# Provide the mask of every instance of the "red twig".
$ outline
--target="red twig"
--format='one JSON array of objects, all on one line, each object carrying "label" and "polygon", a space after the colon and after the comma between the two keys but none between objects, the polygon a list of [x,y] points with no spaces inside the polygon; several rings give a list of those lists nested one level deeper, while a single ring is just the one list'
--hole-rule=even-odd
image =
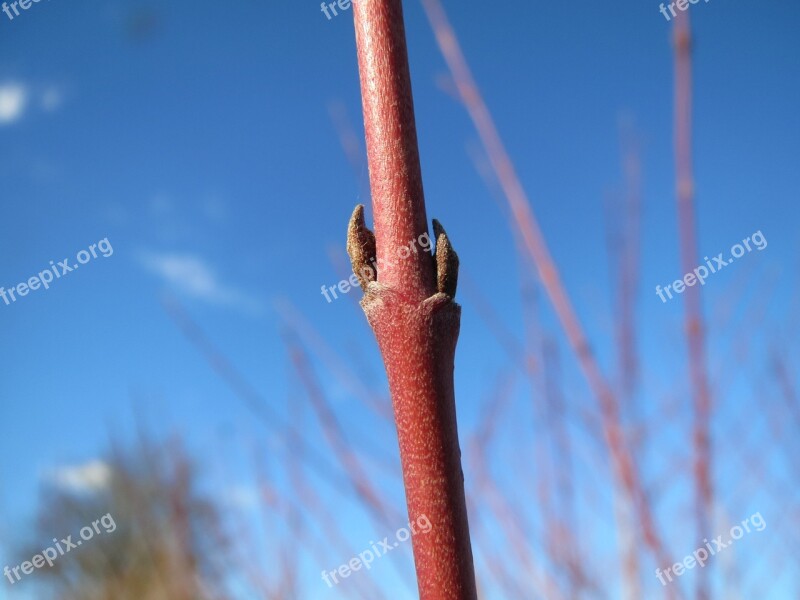
[{"label": "red twig", "polygon": [[[524,190],[488,109],[473,78],[453,30],[438,0],[422,0],[441,51],[453,76],[462,101],[476,128],[508,202],[526,249],[536,265],[541,282],[548,295],[575,356],[588,383],[599,403],[604,433],[616,474],[634,506],[639,520],[645,542],[660,564],[669,564],[672,558],[666,551],[658,533],[653,513],[643,489],[632,453],[622,427],[619,403],[600,367],[570,300]],[[665,588],[666,597],[680,596],[680,590],[676,584]]]},{"label": "red twig", "polygon": [[412,253],[408,246],[428,231],[415,124],[401,0],[361,0],[353,5],[374,218],[375,235],[364,226],[362,206],[355,209],[348,233],[348,252],[365,294],[362,305],[382,352],[393,402],[410,520],[426,515],[433,527],[429,534],[412,538],[420,600],[473,600],[477,598],[457,431],[453,379],[455,349],[460,325],[460,307],[453,301],[456,285],[458,260],[443,229],[435,221],[436,261],[415,245]]},{"label": "red twig", "polygon": [[[635,314],[638,278],[640,182],[640,168],[638,150],[630,124],[621,124],[622,164],[625,181],[625,187],[621,204],[614,201],[608,204],[609,253],[613,278],[612,289],[617,290],[614,298],[615,312],[615,326],[617,333],[617,349],[618,391],[629,431],[635,430],[639,423],[640,411],[635,393],[638,380],[638,362],[636,356],[636,323]],[[634,514],[627,498],[619,498],[616,504],[620,532],[623,572],[623,598],[634,599],[641,597],[641,583],[636,531],[633,525]],[[631,448],[635,455],[639,455],[641,436],[631,436]]]},{"label": "red twig", "polygon": [[388,287],[400,290],[409,297],[421,302],[435,291],[433,266],[422,252],[398,262],[396,251],[428,230],[422,183],[401,0],[362,0],[354,5],[355,26],[371,189],[373,202],[378,265],[382,265],[381,282]]},{"label": "red twig", "polygon": [[[694,203],[694,188],[691,145],[691,117],[692,97],[691,74],[691,44],[688,15],[681,11],[675,20],[674,40],[675,50],[675,150],[677,189],[677,203],[680,238],[680,250],[682,271],[688,274],[697,264],[698,260]],[[714,498],[712,484],[710,434],[711,402],[709,389],[705,350],[705,327],[703,321],[700,286],[694,285],[686,289],[685,323],[688,347],[690,377],[695,418],[694,431],[694,469],[696,493],[697,536],[706,536],[710,529]],[[696,599],[705,600],[709,597],[708,584],[708,569],[703,569],[697,575]]]}]

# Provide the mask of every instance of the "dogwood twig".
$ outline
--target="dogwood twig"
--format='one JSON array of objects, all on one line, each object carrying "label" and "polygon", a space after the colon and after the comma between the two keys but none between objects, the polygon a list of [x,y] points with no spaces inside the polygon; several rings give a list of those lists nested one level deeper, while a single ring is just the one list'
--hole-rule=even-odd
[{"label": "dogwood twig", "polygon": [[[474,124],[507,200],[525,247],[537,269],[540,281],[548,296],[585,378],[598,401],[604,435],[613,463],[616,476],[635,508],[645,542],[660,564],[669,564],[671,557],[666,551],[657,529],[655,518],[642,484],[622,423],[618,399],[602,371],[564,285],[515,169],[459,45],[458,41],[439,0],[421,0],[436,37],[439,47],[451,73],[461,100]],[[681,597],[680,587],[674,585],[665,587],[665,595],[669,598]]]},{"label": "dogwood twig", "polygon": [[365,226],[363,206],[356,207],[348,229],[347,250],[365,295],[361,304],[378,341],[387,373],[397,427],[409,518],[427,517],[433,525],[429,534],[412,538],[420,600],[473,600],[477,599],[457,429],[453,377],[455,349],[460,327],[460,308],[453,300],[457,285],[458,259],[443,228],[434,220],[436,243],[435,259],[414,243],[428,233],[415,124],[401,0],[361,0],[353,6],[374,220],[374,234]]},{"label": "dogwood twig", "polygon": [[[691,38],[688,15],[682,11],[676,18],[674,24],[675,78],[674,111],[676,176],[677,180],[677,206],[680,240],[680,251],[682,272],[689,273],[697,263],[698,258],[694,198],[694,182],[691,145],[692,133],[691,125],[692,95],[691,72]],[[705,324],[703,317],[700,285],[693,285],[686,288],[686,308],[684,319],[688,350],[690,378],[695,421],[693,434],[694,444],[694,470],[696,502],[697,535],[701,536],[711,529],[714,501],[711,464],[710,422],[712,409],[706,362]],[[709,596],[709,570],[704,569],[697,573],[696,586],[696,600],[707,600]]]}]

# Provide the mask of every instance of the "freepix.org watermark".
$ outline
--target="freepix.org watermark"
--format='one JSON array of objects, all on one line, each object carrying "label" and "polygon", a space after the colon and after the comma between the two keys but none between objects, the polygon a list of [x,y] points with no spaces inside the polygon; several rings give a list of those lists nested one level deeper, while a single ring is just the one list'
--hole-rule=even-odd
[{"label": "freepix.org watermark", "polygon": [[[679,11],[686,11],[690,3],[691,4],[696,4],[701,0],[677,0],[672,2],[668,2],[666,8],[663,2],[659,5],[659,10],[668,22],[672,19],[667,12],[668,8],[673,18],[677,16],[675,9],[676,5]],[[706,4],[709,0],[705,0]]]},{"label": "freepix.org watermark", "polygon": [[[665,292],[669,299],[673,299],[672,290],[677,294],[682,293],[686,287],[692,287],[699,282],[702,286],[710,274],[714,274],[737,259],[742,257],[747,252],[751,252],[754,248],[760,251],[767,247],[767,241],[760,230],[735,245],[730,249],[731,256],[726,260],[721,252],[713,258],[713,265],[707,256],[703,257],[707,264],[699,266],[691,272],[685,274],[683,278],[675,281],[662,289],[660,285],[655,286],[656,293],[661,299],[666,304]],[[751,247],[751,240],[754,247]]]},{"label": "freepix.org watermark", "polygon": [[110,512],[94,522],[89,526],[83,527],[79,532],[80,540],[72,541],[72,534],[60,540],[53,538],[54,547],[48,547],[39,554],[34,555],[30,561],[25,561],[13,568],[5,567],[3,573],[12,585],[21,580],[20,570],[23,576],[32,574],[34,569],[43,568],[46,563],[48,567],[53,567],[56,559],[77,548],[82,545],[84,541],[89,541],[97,534],[101,533],[100,524],[106,533],[112,533],[118,528]]},{"label": "freepix.org watermark", "polygon": [[[356,571],[360,570],[362,566],[369,570],[374,560],[383,556],[399,546],[401,542],[407,541],[411,536],[420,533],[427,534],[432,530],[432,524],[426,515],[420,515],[415,522],[410,522],[407,528],[400,528],[395,534],[396,541],[391,543],[388,536],[378,543],[370,542],[371,548],[363,551],[357,557],[353,557],[349,562],[341,565],[335,570],[328,572],[323,569],[321,577],[329,587],[340,583],[337,577],[346,578]],[[419,530],[414,527],[415,523]]]},{"label": "freepix.org watermark", "polygon": [[[37,3],[41,0],[18,0],[10,3],[4,2],[2,4],[2,11],[8,16],[9,20],[13,20],[15,16],[21,16],[17,6],[22,9],[27,11],[32,5],[32,3]],[[13,9],[14,15],[10,14]]]},{"label": "freepix.org watermark", "polygon": [[733,544],[733,542],[742,538],[745,533],[751,533],[751,525],[755,531],[763,531],[766,527],[766,522],[758,511],[740,523],[742,524],[733,526],[729,531],[730,538],[723,541],[723,535],[718,536],[709,542],[707,538],[703,540],[705,546],[697,549],[690,555],[685,556],[683,561],[676,563],[662,572],[661,568],[656,568],[655,575],[664,586],[673,581],[673,575],[678,578],[687,570],[692,569],[697,565],[704,567],[708,559]]},{"label": "freepix.org watermark", "polygon": [[28,279],[28,281],[20,283],[9,289],[0,286],[0,298],[8,305],[17,300],[17,296],[22,297],[26,296],[30,291],[34,291],[42,287],[47,290],[54,279],[58,279],[70,272],[78,269],[80,265],[86,264],[93,258],[98,258],[98,250],[104,258],[110,257],[113,253],[113,249],[107,237],[92,245],[87,250],[78,251],[76,258],[77,262],[70,265],[69,257],[57,263],[51,260],[49,268]]},{"label": "freepix.org watermark", "polygon": [[[400,259],[407,259],[413,254],[418,254],[417,242],[421,250],[433,254],[434,250],[431,238],[426,231],[416,239],[412,239],[406,246],[401,246],[397,251],[397,257]],[[332,303],[331,294],[334,299],[338,299],[337,290],[342,294],[347,294],[354,288],[359,288],[359,278],[354,272],[349,279],[341,280],[336,286],[321,286],[321,294],[324,296],[328,303]],[[380,264],[392,267],[397,263],[387,259],[377,259],[372,257],[372,266],[365,264],[361,270],[361,274],[365,279],[374,280]]]},{"label": "freepix.org watermark", "polygon": [[351,8],[352,2],[351,0],[337,0],[336,2],[332,2],[328,3],[324,2],[321,3],[321,10],[326,16],[328,20],[332,19],[330,12],[332,12],[334,16],[338,16],[337,7],[342,11],[344,11]]}]

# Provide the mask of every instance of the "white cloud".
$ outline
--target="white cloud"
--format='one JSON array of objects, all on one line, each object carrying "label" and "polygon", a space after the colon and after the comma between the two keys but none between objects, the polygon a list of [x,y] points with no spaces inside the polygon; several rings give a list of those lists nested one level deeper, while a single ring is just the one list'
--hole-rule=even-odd
[{"label": "white cloud", "polygon": [[10,82],[0,84],[0,125],[9,124],[13,123],[21,118],[26,108],[28,102],[29,90],[23,84]]},{"label": "white cloud", "polygon": [[59,88],[52,86],[45,88],[40,97],[40,107],[46,112],[54,112],[60,107],[63,102],[63,93]]},{"label": "white cloud", "polygon": [[260,500],[257,490],[251,487],[243,485],[237,485],[229,488],[224,492],[224,500],[230,507],[245,510],[253,509],[258,507]]},{"label": "white cloud", "polygon": [[66,466],[55,469],[48,474],[47,478],[50,482],[63,489],[75,492],[97,492],[107,489],[111,481],[112,469],[108,464],[100,460],[93,460],[82,465]]},{"label": "white cloud", "polygon": [[62,89],[54,85],[41,86],[37,85],[30,85],[13,81],[0,82],[0,126],[13,124],[21,119],[30,108],[37,108],[48,113],[52,113],[58,110],[63,104],[64,96]]},{"label": "white cloud", "polygon": [[159,254],[149,253],[142,256],[142,265],[151,272],[157,275],[170,286],[183,293],[212,304],[234,307],[249,313],[259,313],[261,309],[260,302],[241,292],[220,282],[211,268],[201,258],[188,254]]}]

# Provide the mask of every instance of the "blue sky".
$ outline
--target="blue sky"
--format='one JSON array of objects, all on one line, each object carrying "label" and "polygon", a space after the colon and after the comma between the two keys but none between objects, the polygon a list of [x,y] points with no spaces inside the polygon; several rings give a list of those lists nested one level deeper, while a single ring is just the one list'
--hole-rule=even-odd
[{"label": "blue sky", "polygon": [[[100,457],[111,431],[130,436],[136,411],[158,433],[176,431],[236,489],[252,485],[252,469],[233,436],[267,441],[268,435],[186,340],[163,309],[160,298],[169,290],[281,415],[289,399],[303,396],[286,355],[276,303],[290,302],[317,330],[346,365],[365,359],[375,388],[382,389],[383,375],[374,343],[354,302],[360,291],[328,304],[319,290],[340,280],[346,222],[355,204],[365,202],[366,166],[348,163],[329,109],[340,105],[363,145],[351,9],[328,21],[315,2],[106,2],[47,0],[10,21],[0,12],[0,178],[4,200],[0,230],[0,284],[7,289],[106,237],[114,250],[0,310],[4,366],[0,386],[0,541],[23,534],[18,525],[32,516],[40,481]],[[652,289],[680,278],[672,161],[672,66],[669,26],[653,1],[577,2],[508,1],[494,4],[465,0],[445,6],[529,196],[561,274],[604,367],[614,368],[604,199],[621,185],[619,122],[632,119],[641,142],[643,182],[641,278],[638,307],[644,379],[642,398],[686,393],[681,301],[662,304]],[[714,324],[743,277],[754,300],[771,290],[761,327],[752,336],[752,361],[763,361],[771,344],[789,342],[788,315],[797,313],[797,199],[800,192],[800,5],[780,0],[759,3],[714,0],[689,7],[696,37],[694,141],[700,253],[712,257],[760,229],[769,243],[706,282],[705,309]],[[409,1],[405,11],[428,214],[442,221],[461,258],[462,274],[490,298],[506,327],[522,339],[523,325],[513,237],[466,151],[477,139],[464,110],[436,84],[447,71],[419,3]],[[486,394],[509,361],[463,291],[463,317],[456,369],[461,436],[473,430]],[[323,386],[347,422],[396,453],[390,426],[380,428],[317,356]],[[595,407],[570,356],[563,350],[565,385],[581,407]],[[755,394],[749,382],[733,378],[718,426]],[[711,365],[722,365],[736,334],[726,328],[711,335]],[[376,535],[362,515],[348,507],[341,519],[352,524],[357,548]],[[685,433],[675,427],[655,447],[686,454]],[[672,531],[677,554],[695,549],[691,536]],[[544,326],[561,340],[552,312],[542,298]],[[312,580],[308,597],[334,597]],[[510,475],[498,449],[496,466],[501,478]],[[309,560],[302,575],[317,578],[318,566]],[[0,545],[0,561],[18,563]],[[594,540],[611,534],[597,524]],[[521,391],[514,404],[525,415]],[[737,476],[722,468],[726,483]]]}]

